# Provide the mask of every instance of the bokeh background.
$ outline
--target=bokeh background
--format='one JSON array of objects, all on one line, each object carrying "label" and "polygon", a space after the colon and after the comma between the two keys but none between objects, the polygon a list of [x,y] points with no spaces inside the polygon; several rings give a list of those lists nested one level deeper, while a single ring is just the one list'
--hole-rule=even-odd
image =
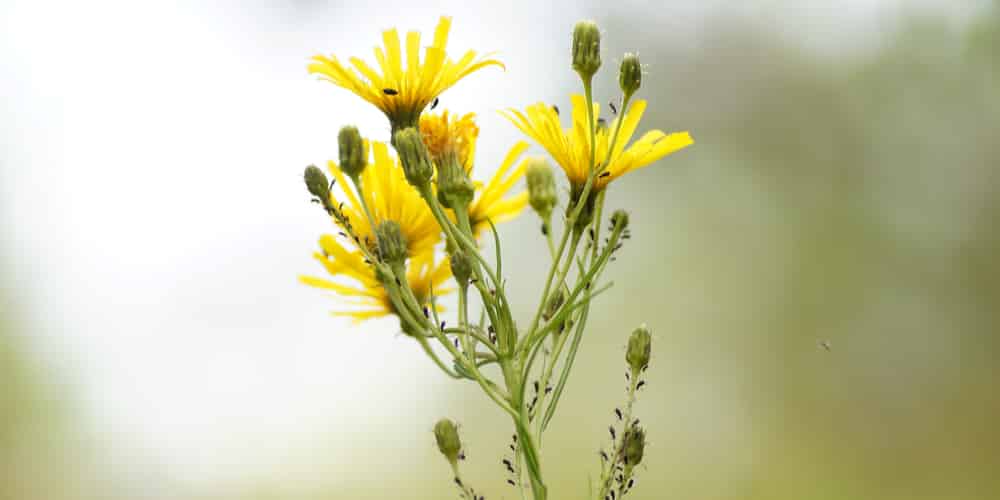
[{"label": "bokeh background", "polygon": [[[479,168],[489,172],[519,134],[493,111],[542,100],[567,106],[578,85],[568,60],[571,25],[580,18],[595,18],[606,32],[596,97],[605,102],[616,94],[614,63],[624,51],[638,51],[648,68],[641,94],[652,102],[642,127],[693,131],[697,146],[616,182],[608,205],[632,210],[635,237],[610,272],[617,286],[601,299],[544,451],[553,498],[584,498],[614,406],[622,401],[623,344],[631,328],[644,321],[655,333],[654,360],[636,412],[649,427],[651,442],[633,499],[983,499],[1000,497],[1000,140],[1000,7],[989,1],[585,1],[468,3],[272,1],[167,2],[4,0],[0,10],[0,499],[437,499],[457,496],[429,431],[439,415],[459,419],[468,448],[467,477],[491,498],[515,498],[501,467],[509,425],[473,385],[447,381],[387,319],[357,328],[328,314],[336,299],[298,284],[296,275],[321,272],[310,256],[318,235],[331,229],[301,186],[301,167],[335,157],[337,128],[353,122],[374,138],[388,137],[380,114],[353,96],[305,74],[306,59],[316,52],[368,56],[383,27],[432,29],[439,13],[455,16],[451,48],[498,51],[508,70],[482,70],[442,96],[442,107],[480,114]],[[528,317],[546,261],[535,218],[528,214],[501,227],[517,313]]]}]

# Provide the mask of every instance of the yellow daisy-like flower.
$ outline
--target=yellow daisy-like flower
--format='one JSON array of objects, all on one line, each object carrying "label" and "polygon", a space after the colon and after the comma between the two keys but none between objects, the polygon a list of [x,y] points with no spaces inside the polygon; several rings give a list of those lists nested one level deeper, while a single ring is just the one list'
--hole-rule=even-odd
[{"label": "yellow daisy-like flower", "polygon": [[[487,184],[476,183],[476,195],[469,207],[470,222],[477,237],[485,230],[489,228],[489,220],[496,224],[516,217],[528,204],[528,193],[524,192],[505,198],[515,183],[524,176],[528,161],[524,160],[517,167],[513,168],[518,158],[529,146],[526,142],[518,141],[509,151],[495,174]],[[438,114],[426,114],[420,117],[420,127],[423,140],[436,164],[449,160],[449,156],[453,154],[471,178],[474,164],[474,153],[479,130],[474,120],[476,114],[470,113],[457,118],[446,110]]]},{"label": "yellow daisy-like flower", "polygon": [[[593,188],[595,192],[603,189],[613,180],[631,171],[644,167],[665,156],[693,144],[693,140],[688,131],[668,134],[658,130],[649,131],[626,148],[636,129],[646,107],[646,100],[635,100],[624,115],[604,127],[598,127],[595,139],[595,161],[599,166],[607,157],[608,163],[602,174],[596,179]],[[572,127],[563,130],[557,111],[550,105],[538,103],[527,107],[526,113],[511,109],[508,113],[501,113],[524,133],[541,145],[564,170],[574,190],[582,190],[590,173],[591,148],[585,96],[572,94]],[[614,149],[608,157],[608,149],[619,119],[623,121]],[[600,107],[598,103],[592,103],[595,123],[598,119]]]},{"label": "yellow daisy-like flower", "polygon": [[[300,277],[301,281],[308,285],[333,291],[341,295],[352,299],[356,307],[346,310],[334,311],[334,315],[352,317],[356,323],[397,313],[386,291],[376,277],[372,266],[365,262],[362,253],[348,251],[333,236],[325,235],[320,238],[321,252],[315,252],[314,257],[321,262],[332,277],[339,277],[349,279],[352,284],[345,284],[322,278],[307,276]],[[451,277],[451,270],[446,260],[434,263],[434,253],[430,252],[411,258],[407,263],[407,279],[419,303],[423,305],[429,302],[432,289],[436,296],[449,292],[442,284]]]},{"label": "yellow daisy-like flower", "polygon": [[[386,143],[374,142],[372,146],[373,159],[364,170],[360,177],[363,192],[360,194],[370,210],[376,226],[383,221],[390,220],[397,222],[407,242],[408,255],[415,256],[431,253],[441,237],[441,231],[431,211],[418,192],[407,182],[398,159],[390,156]],[[363,243],[373,249],[375,242],[375,235],[359,199],[349,187],[349,180],[334,161],[329,161],[328,166],[347,199],[341,209],[349,219],[354,232]]]},{"label": "yellow daisy-like flower", "polygon": [[502,63],[487,56],[478,58],[475,51],[469,50],[457,62],[447,57],[446,46],[451,23],[451,17],[441,17],[435,30],[433,44],[425,48],[424,61],[420,60],[420,32],[409,31],[406,36],[406,63],[404,68],[399,35],[395,28],[382,32],[384,48],[375,47],[375,58],[381,72],[376,71],[365,62],[355,57],[348,59],[353,68],[347,67],[334,56],[315,56],[308,68],[308,72],[319,74],[335,84],[349,90],[377,107],[386,114],[395,130],[417,125],[417,121],[424,108],[440,94],[471,73],[489,65],[504,67]]}]

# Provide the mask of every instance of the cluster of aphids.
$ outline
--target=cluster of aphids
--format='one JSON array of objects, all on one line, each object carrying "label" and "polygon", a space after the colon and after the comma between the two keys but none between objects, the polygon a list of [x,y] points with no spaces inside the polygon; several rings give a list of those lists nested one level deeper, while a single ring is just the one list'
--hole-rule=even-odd
[{"label": "cluster of aphids", "polygon": [[[378,246],[374,240],[367,236],[362,240],[356,233],[349,217],[343,211],[344,202],[340,202],[338,205],[334,205],[330,200],[324,200],[315,196],[310,200],[314,203],[322,205],[329,215],[333,217],[343,229],[343,231],[338,231],[338,235],[354,242],[359,248],[363,246],[370,253],[380,258],[378,251]],[[332,179],[327,190],[331,191],[336,183],[336,179]],[[323,255],[329,259],[329,254],[323,249]],[[371,264],[370,260],[365,258],[366,264]]]},{"label": "cluster of aphids", "polygon": [[483,495],[478,495],[472,487],[467,488],[463,483],[460,478],[456,477],[454,480],[457,486],[462,490],[459,496],[463,499],[474,500],[485,500],[486,497]]},{"label": "cluster of aphids", "polygon": [[[610,262],[614,262],[617,258],[616,254],[624,246],[624,241],[631,238],[631,230],[626,228],[622,232],[617,243],[615,245],[611,250]],[[588,238],[587,249],[594,245],[595,233],[593,227],[588,230]],[[617,223],[615,217],[612,217],[609,223],[608,232],[609,234],[613,232]],[[611,237],[607,235],[604,239],[604,244],[605,248],[611,244]]]},{"label": "cluster of aphids", "polygon": [[[502,466],[503,465],[508,476],[505,482],[511,486],[517,486],[516,478],[519,478],[519,472],[515,465],[513,460],[509,457],[505,456],[501,461]],[[519,450],[517,435],[513,433],[511,445],[508,445],[513,457],[518,456]]]},{"label": "cluster of aphids", "polygon": [[628,467],[629,463],[628,457],[625,451],[632,428],[637,429],[640,421],[637,417],[629,422],[623,422],[625,416],[620,408],[615,408],[614,412],[618,422],[622,422],[621,445],[615,446],[618,435],[614,425],[609,425],[608,429],[612,441],[613,457],[609,457],[608,451],[600,450],[600,456],[603,464],[613,459],[611,474],[616,487],[609,488],[609,493],[605,496],[605,500],[614,500],[620,497],[624,497],[635,486],[635,480],[631,475],[631,471]]},{"label": "cluster of aphids", "polygon": [[[533,383],[534,394],[532,398],[527,407],[529,416],[529,421],[533,420],[535,416],[535,407],[539,399],[540,385],[539,381],[535,380]],[[553,389],[551,385],[545,387],[544,394],[549,394]]]},{"label": "cluster of aphids", "polygon": [[[626,386],[626,390],[628,390],[628,387],[631,383],[631,376],[630,371],[625,371]],[[637,391],[644,387],[646,383],[644,379],[640,379],[636,385],[636,389]],[[639,374],[645,373],[649,365],[647,364],[642,367],[642,368]]]}]

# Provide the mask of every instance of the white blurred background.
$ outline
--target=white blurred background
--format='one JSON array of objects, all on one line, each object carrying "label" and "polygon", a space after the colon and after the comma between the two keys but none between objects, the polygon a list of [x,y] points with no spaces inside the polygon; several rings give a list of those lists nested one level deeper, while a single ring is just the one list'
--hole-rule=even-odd
[{"label": "white blurred background", "polygon": [[[364,101],[305,73],[307,58],[320,52],[369,58],[383,28],[419,29],[428,37],[441,13],[454,16],[451,51],[497,51],[508,69],[479,71],[440,98],[443,108],[479,114],[481,133],[477,167],[489,172],[519,133],[493,111],[538,101],[565,102],[577,83],[568,66],[569,31],[576,19],[596,18],[606,27],[608,68],[616,59],[615,38],[628,36],[640,54],[705,51],[726,27],[766,33],[804,58],[838,62],[885,48],[905,23],[904,13],[918,12],[953,30],[963,30],[986,10],[988,2],[928,0],[701,2],[324,2],[311,0],[238,2],[4,1],[0,2],[0,264],[5,335],[27,373],[38,379],[44,414],[68,415],[56,435],[36,419],[12,432],[45,434],[56,454],[16,453],[5,473],[17,498],[252,498],[361,495],[418,498],[451,494],[442,463],[413,467],[435,459],[429,433],[432,422],[446,411],[464,421],[470,433],[489,434],[478,422],[503,422],[475,390],[446,381],[388,319],[358,328],[328,314],[336,299],[298,284],[296,276],[321,272],[309,255],[329,223],[309,202],[300,178],[303,166],[336,157],[336,130],[350,122],[377,139],[388,138],[383,116]],[[529,214],[502,228],[508,260],[538,274],[536,223]],[[737,443],[713,443],[708,430],[701,444],[720,456],[741,440],[754,441],[753,421],[735,418],[732,400],[703,408]],[[499,476],[500,436],[472,448],[484,481]],[[718,161],[709,137],[692,128],[699,145],[670,163],[690,175],[703,144],[709,152],[700,161]],[[700,498],[750,498],[753,489],[728,492],[721,486],[702,490]],[[664,90],[662,117],[687,97]],[[686,390],[698,395],[721,390],[708,380]],[[535,295],[531,281],[521,286],[524,312]],[[639,202],[647,219],[662,210],[653,202]],[[614,406],[617,394],[610,390],[599,408]],[[667,182],[669,177],[647,177],[632,184]],[[43,478],[37,485],[25,479],[25,469]],[[723,109],[704,109],[705,114],[726,119]],[[595,447],[600,435],[588,435],[584,447]],[[752,445],[741,460],[756,461]],[[614,76],[604,73],[609,97]],[[649,490],[642,498],[665,498]],[[670,61],[645,60],[667,68]]]}]

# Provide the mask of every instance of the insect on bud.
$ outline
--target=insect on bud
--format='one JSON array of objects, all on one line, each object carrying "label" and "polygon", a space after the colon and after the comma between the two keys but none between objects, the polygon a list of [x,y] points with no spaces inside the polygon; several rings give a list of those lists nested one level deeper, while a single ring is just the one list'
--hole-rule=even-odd
[{"label": "insect on bud", "polygon": [[629,339],[626,354],[626,360],[632,372],[634,377],[644,369],[649,363],[651,352],[651,335],[648,329],[643,325],[633,331]]},{"label": "insect on bud", "polygon": [[452,421],[445,418],[438,421],[434,427],[434,433],[438,449],[445,457],[453,467],[456,467],[462,448],[456,424]]},{"label": "insect on bud", "polygon": [[622,61],[620,68],[619,82],[621,90],[625,96],[631,96],[640,88],[642,77],[642,69],[637,55],[630,53],[626,53]]},{"label": "insect on bud", "polygon": [[472,272],[471,264],[468,256],[460,250],[455,250],[450,255],[450,265],[453,276],[460,287],[464,287],[468,286]]},{"label": "insect on bud", "polygon": [[551,167],[543,158],[538,158],[531,161],[526,169],[526,180],[530,204],[543,221],[548,221],[552,211],[557,201],[557,195],[554,175]]},{"label": "insect on bud", "polygon": [[439,166],[437,181],[439,201],[446,207],[456,210],[464,210],[472,200],[475,188],[464,168],[453,157]]},{"label": "insect on bud", "polygon": [[600,32],[597,24],[592,21],[580,21],[575,26],[573,32],[572,59],[572,67],[585,81],[589,81],[601,66],[600,47]]},{"label": "insect on bud", "polygon": [[367,165],[367,149],[358,129],[354,126],[345,126],[339,131],[338,138],[340,169],[350,177],[356,179],[360,175]]},{"label": "insect on bud", "polygon": [[410,127],[397,132],[393,135],[394,145],[398,152],[405,176],[408,182],[419,189],[426,187],[434,173],[434,168],[428,150],[424,144],[420,133],[416,128]]},{"label": "insect on bud", "polygon": [[628,467],[633,467],[639,465],[643,458],[645,442],[645,433],[644,429],[638,426],[634,426],[625,431],[624,440],[622,446],[622,452],[625,462]]},{"label": "insect on bud", "polygon": [[407,257],[407,242],[405,237],[402,233],[399,224],[394,221],[389,220],[381,222],[377,227],[375,231],[377,240],[378,250],[381,259],[391,265],[404,263]]}]

